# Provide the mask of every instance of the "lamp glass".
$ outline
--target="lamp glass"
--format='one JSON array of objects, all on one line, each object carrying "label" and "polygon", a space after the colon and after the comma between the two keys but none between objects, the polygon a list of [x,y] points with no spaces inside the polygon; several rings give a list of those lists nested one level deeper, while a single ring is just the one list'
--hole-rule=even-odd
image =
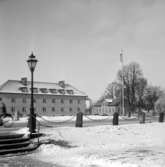
[{"label": "lamp glass", "polygon": [[29,57],[29,59],[27,61],[28,65],[30,69],[30,70],[34,71],[35,68],[37,63],[37,60],[33,54],[32,53]]}]

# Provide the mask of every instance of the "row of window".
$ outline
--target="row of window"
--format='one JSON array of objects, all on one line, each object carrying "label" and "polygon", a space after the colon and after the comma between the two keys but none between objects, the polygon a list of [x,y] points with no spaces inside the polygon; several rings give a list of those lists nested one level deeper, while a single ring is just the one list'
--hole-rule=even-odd
[{"label": "row of window", "polygon": [[[33,88],[33,92],[36,93],[40,93],[38,92],[45,93],[49,93],[56,94],[58,93],[63,94],[67,94],[65,93],[72,95],[74,94],[74,91],[72,90],[58,89],[54,89],[40,88],[41,89],[37,88]],[[24,93],[28,93],[29,92],[29,88],[25,87],[21,87],[18,89]],[[31,93],[31,89],[30,87],[30,91]]]},{"label": "row of window", "polygon": [[[27,108],[26,107],[22,107],[22,111],[23,113],[27,112]],[[46,112],[47,110],[46,106],[45,108],[44,106],[42,109],[42,112]],[[15,111],[15,107],[11,107],[11,112],[14,113]],[[55,110],[56,112],[55,107],[53,107],[51,108],[52,112],[55,112]],[[65,111],[63,107],[59,109],[61,110],[59,111],[64,112]],[[71,108],[69,108],[69,111],[71,112],[74,110]],[[77,109],[78,113],[80,110],[79,106]],[[34,107],[34,112],[36,110]]]},{"label": "row of window", "polygon": [[[43,98],[42,101],[43,103],[47,103],[47,99],[45,98]],[[15,97],[14,99],[13,97],[11,100],[12,103],[15,103],[16,101]],[[26,103],[27,101],[26,97],[25,99],[24,97],[22,100],[23,103]],[[62,99],[60,100],[61,104],[64,104],[64,99]],[[69,99],[69,103],[72,104],[73,102],[73,100],[71,99]],[[56,99],[52,99],[52,103],[56,103]],[[80,104],[80,100],[77,100],[77,103]],[[38,100],[34,99],[34,103],[38,102],[36,101]]]}]

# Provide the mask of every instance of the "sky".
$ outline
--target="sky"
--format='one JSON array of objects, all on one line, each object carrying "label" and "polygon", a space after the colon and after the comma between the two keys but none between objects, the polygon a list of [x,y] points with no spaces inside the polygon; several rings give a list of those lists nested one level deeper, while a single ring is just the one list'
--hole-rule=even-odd
[{"label": "sky", "polygon": [[148,80],[149,84],[160,86],[164,88],[165,82],[164,72],[165,68],[165,1],[163,0],[0,0],[0,85],[9,79],[19,79],[22,77],[28,77],[30,80],[30,73],[26,61],[32,51],[36,55],[38,62],[34,75],[34,80],[38,81],[53,82],[57,82],[60,80],[64,80],[87,94],[91,99],[96,100],[100,97],[109,83],[115,81],[117,71],[121,68],[119,56],[122,48],[124,59],[124,64],[131,62],[135,62],[139,63],[143,71],[144,75]]}]

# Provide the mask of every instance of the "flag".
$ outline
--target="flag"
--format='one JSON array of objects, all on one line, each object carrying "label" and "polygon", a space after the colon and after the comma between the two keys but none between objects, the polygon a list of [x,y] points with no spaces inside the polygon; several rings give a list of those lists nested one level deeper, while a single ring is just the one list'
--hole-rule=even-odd
[{"label": "flag", "polygon": [[120,53],[120,62],[123,63],[123,53]]}]

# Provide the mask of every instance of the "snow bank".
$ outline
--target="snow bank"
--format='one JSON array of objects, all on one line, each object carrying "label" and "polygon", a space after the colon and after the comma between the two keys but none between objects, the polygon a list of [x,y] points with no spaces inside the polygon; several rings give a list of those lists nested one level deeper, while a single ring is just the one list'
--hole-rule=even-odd
[{"label": "snow bank", "polygon": [[31,156],[43,161],[50,162],[64,166],[69,167],[111,167],[115,166],[128,167],[144,167],[148,166],[157,167],[165,166],[165,123],[153,123],[149,124],[136,124],[132,125],[112,126],[110,125],[94,127],[79,128],[71,127],[63,127],[53,128],[44,130],[42,131],[48,135],[42,138],[43,141],[49,140],[62,141],[66,141],[70,146],[69,148],[64,146],[62,147],[58,145],[50,144],[49,145],[45,144],[42,145],[37,153],[36,153]]},{"label": "snow bank", "polygon": [[19,123],[24,123],[28,121],[28,117],[20,117],[22,118],[19,118],[19,120],[13,121]]},{"label": "snow bank", "polygon": [[[38,120],[43,122],[46,121],[62,122],[65,121],[63,122],[68,121],[74,121],[76,120],[76,116],[44,116],[40,117],[37,117]],[[112,116],[107,116],[91,115],[84,115],[83,118],[84,121],[99,120],[105,120],[110,119],[110,120],[114,117]],[[23,117],[21,118],[15,122],[19,123],[24,123],[26,122],[27,124],[28,118],[29,117]],[[121,120],[130,119],[136,119],[136,117],[132,117],[128,118],[127,116],[119,116],[120,121]]]}]

